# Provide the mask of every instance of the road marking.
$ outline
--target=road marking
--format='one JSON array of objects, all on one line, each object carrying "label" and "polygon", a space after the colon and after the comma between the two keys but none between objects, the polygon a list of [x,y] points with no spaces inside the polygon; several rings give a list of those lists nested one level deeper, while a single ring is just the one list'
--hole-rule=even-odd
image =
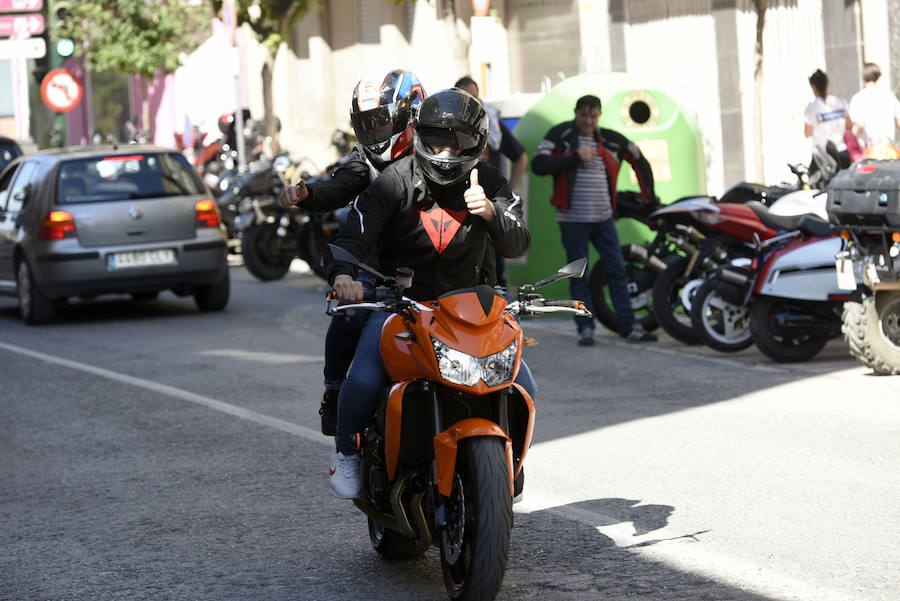
[{"label": "road marking", "polygon": [[105,378],[163,394],[193,403],[298,436],[317,443],[329,446],[333,445],[333,439],[325,437],[318,431],[277,418],[258,413],[251,410],[177,388],[151,381],[127,375],[91,365],[42,353],[14,345],[0,342],[0,348],[51,363],[99,376]]},{"label": "road marking", "polygon": [[[637,539],[633,536],[633,529],[619,519],[597,512],[568,506],[553,497],[532,488],[526,491],[523,501],[515,506],[516,512],[525,513],[544,511],[590,526],[611,539],[618,547],[663,563],[683,572],[696,574],[745,591],[762,594],[773,600],[815,599],[819,601],[860,601],[862,597],[824,588],[818,584],[811,584],[783,574],[779,574],[744,560],[715,552],[699,545],[704,533],[695,533],[659,538],[659,532],[655,531],[656,537],[644,536]],[[0,348],[40,360],[174,397],[279,430],[330,447],[334,442],[315,430],[195,393],[90,365],[0,342]],[[539,448],[544,442],[533,446]]]},{"label": "road marking", "polygon": [[324,356],[295,355],[282,353],[260,352],[247,351],[238,349],[212,349],[214,350],[200,351],[198,355],[226,357],[271,364],[307,363],[316,362],[324,362]]}]

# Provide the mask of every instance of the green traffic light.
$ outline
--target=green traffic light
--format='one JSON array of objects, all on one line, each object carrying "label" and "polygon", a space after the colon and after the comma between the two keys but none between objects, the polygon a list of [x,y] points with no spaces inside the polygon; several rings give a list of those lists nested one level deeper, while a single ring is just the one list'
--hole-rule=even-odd
[{"label": "green traffic light", "polygon": [[64,57],[69,57],[73,54],[74,50],[74,45],[73,40],[66,38],[59,40],[56,44],[56,52],[59,56]]}]

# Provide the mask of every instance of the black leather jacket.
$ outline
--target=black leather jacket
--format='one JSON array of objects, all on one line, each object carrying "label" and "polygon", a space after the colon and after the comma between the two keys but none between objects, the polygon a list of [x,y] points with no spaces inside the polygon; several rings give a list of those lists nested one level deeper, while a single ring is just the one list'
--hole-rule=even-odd
[{"label": "black leather jacket", "polygon": [[357,144],[342,162],[340,166],[332,175],[330,179],[307,183],[308,197],[302,201],[301,206],[312,212],[321,213],[332,211],[345,206],[353,201],[377,177],[378,172],[366,159],[361,147]]},{"label": "black leather jacket", "polygon": [[[495,218],[489,222],[468,212],[462,195],[469,185],[468,179],[446,188],[429,185],[414,156],[409,156],[391,163],[354,203],[348,221],[333,243],[361,258],[377,248],[379,271],[392,276],[400,266],[414,269],[413,285],[404,293],[415,300],[430,300],[450,291],[482,284],[495,285],[496,276],[485,257],[495,249],[505,257],[517,257],[526,252],[530,244],[530,233],[523,221],[520,201],[514,197],[501,173],[484,161],[478,162],[479,183],[495,206]],[[352,266],[329,259],[327,266],[329,283],[339,274],[355,275]]]}]

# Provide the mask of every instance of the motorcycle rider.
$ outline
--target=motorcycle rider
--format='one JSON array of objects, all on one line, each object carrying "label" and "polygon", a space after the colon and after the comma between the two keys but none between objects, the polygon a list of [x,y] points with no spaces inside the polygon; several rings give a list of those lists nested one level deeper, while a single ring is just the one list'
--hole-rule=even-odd
[{"label": "motorcycle rider", "polygon": [[[355,201],[348,221],[333,243],[361,258],[373,251],[377,252],[376,270],[389,274],[402,267],[413,269],[412,284],[403,293],[414,300],[430,300],[452,290],[484,284],[494,285],[495,274],[484,268],[486,255],[493,258],[493,249],[510,258],[522,255],[530,246],[530,233],[521,219],[521,209],[500,172],[481,159],[487,142],[488,120],[480,101],[461,89],[453,88],[432,94],[421,104],[415,130],[413,155],[394,162]],[[371,312],[364,327],[350,371],[339,394],[336,448],[331,461],[330,480],[333,495],[339,498],[357,498],[362,488],[356,442],[388,381],[379,348],[382,325],[389,315],[385,312]],[[337,298],[346,304],[363,300],[363,284],[354,278],[354,267],[331,260],[326,267]],[[520,369],[518,382],[533,389],[527,369]]]},{"label": "motorcycle rider", "polygon": [[[411,152],[415,111],[427,95],[416,74],[396,68],[381,79],[362,78],[353,89],[350,114],[351,123],[358,142],[329,180],[307,184],[302,178],[296,185],[286,188],[280,196],[279,203],[283,208],[301,203],[308,211],[325,213],[345,206],[354,200],[378,175],[391,162]],[[368,311],[356,311],[351,314],[335,316],[330,323],[325,342],[324,392],[319,411],[322,433],[332,437],[335,432],[338,392],[350,366],[362,327],[368,315]]]}]

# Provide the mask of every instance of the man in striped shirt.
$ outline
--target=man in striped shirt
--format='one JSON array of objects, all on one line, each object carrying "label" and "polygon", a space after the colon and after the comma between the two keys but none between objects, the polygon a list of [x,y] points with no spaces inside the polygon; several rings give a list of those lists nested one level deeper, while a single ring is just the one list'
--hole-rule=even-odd
[{"label": "man in striped shirt", "polygon": [[[615,310],[619,334],[628,341],[637,342],[657,341],[655,336],[643,330],[635,318],[627,286],[625,268],[614,218],[617,178],[622,159],[628,161],[636,174],[644,202],[656,202],[652,172],[649,164],[635,144],[617,132],[597,127],[601,111],[601,101],[596,95],[584,95],[576,101],[574,120],[562,123],[550,129],[540,144],[532,161],[532,170],[537,175],[553,175],[554,192],[550,202],[556,207],[562,242],[569,262],[588,256],[590,242],[599,253]],[[584,302],[593,313],[588,277],[570,279],[570,291],[573,298]],[[575,317],[580,346],[593,346],[593,318]]]}]

